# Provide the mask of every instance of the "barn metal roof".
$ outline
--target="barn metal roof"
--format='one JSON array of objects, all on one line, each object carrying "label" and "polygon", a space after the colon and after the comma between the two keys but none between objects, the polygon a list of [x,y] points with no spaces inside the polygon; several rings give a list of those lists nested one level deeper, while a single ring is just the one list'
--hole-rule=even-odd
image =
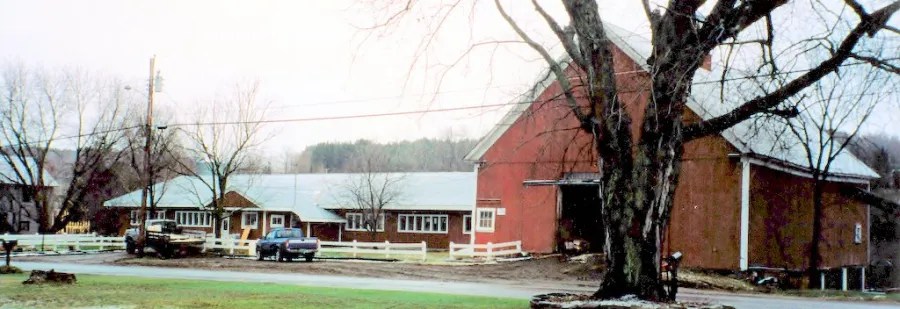
[{"label": "barn metal roof", "polygon": [[[333,213],[328,209],[351,209],[356,208],[343,198],[346,185],[363,174],[279,174],[277,175],[235,175],[229,178],[229,190],[240,194],[252,202],[262,210],[295,212],[303,221],[316,222],[345,222],[343,218]],[[407,173],[379,174],[400,178],[397,188],[400,192],[397,202],[389,205],[384,209],[393,210],[426,211],[470,211],[474,202],[475,172],[441,172],[439,173]],[[161,208],[199,208],[212,202],[212,195],[199,178],[187,176],[182,176],[154,185],[154,190],[160,194],[157,205]],[[137,190],[104,202],[105,207],[139,207],[141,192]]]},{"label": "barn metal roof", "polygon": [[[745,121],[721,133],[724,138],[743,153],[779,161],[788,167],[801,170],[808,169],[804,150],[799,140],[791,134],[780,134],[781,130],[776,122],[768,123],[764,121]],[[720,115],[740,103],[740,99],[759,92],[759,88],[728,87],[731,95],[723,96],[728,100],[721,100],[720,91],[722,87],[717,83],[707,82],[717,77],[714,73],[709,73],[698,69],[688,104],[690,109],[705,119]],[[647,38],[606,22],[604,28],[609,39],[643,69],[648,70],[647,60],[652,52],[652,44]],[[507,114],[487,133],[465,157],[466,161],[475,162],[480,161],[489,148],[527,111],[531,104],[514,104]],[[880,176],[848,151],[843,151],[837,156],[830,169],[830,176],[870,179]],[[556,80],[547,68],[542,72],[534,87],[538,91],[530,91],[516,100],[523,102],[532,102]],[[566,67],[572,60],[565,52],[558,62]]]}]

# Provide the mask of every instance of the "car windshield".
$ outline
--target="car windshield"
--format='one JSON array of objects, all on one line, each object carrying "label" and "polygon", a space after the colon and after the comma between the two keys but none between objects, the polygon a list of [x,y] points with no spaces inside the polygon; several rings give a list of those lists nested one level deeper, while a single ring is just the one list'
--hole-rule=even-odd
[{"label": "car windshield", "polygon": [[280,238],[299,238],[303,237],[303,235],[302,230],[296,229],[285,229],[287,230],[282,230],[279,234]]}]

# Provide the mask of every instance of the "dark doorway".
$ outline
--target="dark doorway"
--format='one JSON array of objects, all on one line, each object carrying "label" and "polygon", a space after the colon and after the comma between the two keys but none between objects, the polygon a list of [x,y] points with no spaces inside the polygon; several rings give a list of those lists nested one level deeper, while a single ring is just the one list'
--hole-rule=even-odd
[{"label": "dark doorway", "polygon": [[598,185],[592,184],[580,184],[576,185],[559,185],[560,203],[560,218],[557,236],[557,248],[559,252],[567,251],[566,242],[572,242],[577,240],[586,241],[588,245],[587,252],[601,252],[605,238],[600,217],[600,202]]}]

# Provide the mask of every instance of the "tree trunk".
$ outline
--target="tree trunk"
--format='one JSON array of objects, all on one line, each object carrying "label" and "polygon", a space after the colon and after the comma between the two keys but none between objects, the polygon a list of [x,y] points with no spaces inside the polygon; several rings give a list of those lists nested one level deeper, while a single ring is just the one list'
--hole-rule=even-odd
[{"label": "tree trunk", "polygon": [[809,251],[809,263],[807,273],[809,284],[808,289],[817,289],[820,285],[819,267],[821,262],[820,244],[822,237],[822,233],[824,181],[819,179],[821,175],[814,175],[813,198],[813,223],[812,236]]},{"label": "tree trunk", "polygon": [[[667,113],[659,118],[649,116],[644,119],[641,140],[635,151],[619,150],[605,154],[618,153],[618,158],[602,160],[602,215],[607,236],[605,248],[608,269],[604,276],[600,289],[595,293],[595,297],[610,298],[633,294],[643,299],[656,300],[666,300],[667,296],[660,278],[661,236],[666,227],[673,202],[674,190],[677,184],[683,148],[680,117],[673,118]],[[650,107],[647,115],[658,115],[656,109]],[[633,162],[633,167],[622,163]],[[619,131],[619,134],[630,134]]]}]

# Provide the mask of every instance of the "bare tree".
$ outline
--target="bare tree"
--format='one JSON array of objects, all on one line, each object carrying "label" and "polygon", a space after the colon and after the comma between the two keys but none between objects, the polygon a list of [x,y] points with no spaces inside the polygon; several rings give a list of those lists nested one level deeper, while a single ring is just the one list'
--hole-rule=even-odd
[{"label": "bare tree", "polygon": [[353,161],[365,162],[352,171],[357,173],[349,175],[347,181],[342,187],[338,196],[338,203],[343,205],[347,208],[358,210],[361,214],[361,218],[348,218],[348,225],[350,220],[354,220],[353,224],[360,225],[370,233],[370,239],[375,242],[377,232],[384,230],[385,207],[397,202],[402,198],[401,186],[405,178],[403,174],[384,172],[389,169],[390,161],[384,153],[376,150],[372,147],[367,147],[364,151],[357,153],[358,159]]},{"label": "bare tree", "polygon": [[[85,202],[97,177],[107,172],[120,158],[116,147],[121,135],[120,128],[127,98],[119,89],[120,83],[76,71],[54,74],[38,71],[20,65],[7,67],[3,72],[2,80],[4,104],[0,113],[0,140],[4,144],[0,149],[0,155],[12,171],[12,175],[5,175],[7,181],[14,183],[26,189],[24,194],[34,203],[33,209],[23,208],[28,216],[38,223],[38,230],[42,233],[54,233],[65,228],[70,221],[84,218],[86,207]],[[57,186],[47,172],[52,165],[48,155],[54,151],[54,147],[74,148],[74,157],[72,163],[58,168],[66,181],[61,187],[60,200],[55,201],[52,186]]]},{"label": "bare tree", "polygon": [[[900,7],[900,1],[893,1],[881,7],[869,8],[854,0],[847,0],[842,3],[815,1],[809,6],[820,16],[830,16],[814,21],[822,26],[824,33],[803,33],[800,42],[812,42],[810,50],[793,49],[796,37],[788,35],[794,26],[773,17],[787,15],[804,2],[736,0],[703,1],[671,0],[654,10],[649,0],[642,0],[644,13],[650,24],[650,55],[638,76],[645,81],[648,95],[638,107],[630,106],[619,94],[625,92],[617,82],[613,60],[614,50],[596,0],[562,0],[566,18],[556,18],[535,0],[531,2],[537,13],[546,23],[567,56],[562,63],[514,18],[498,0],[494,0],[495,8],[519,38],[547,62],[566,103],[585,132],[593,136],[601,180],[601,220],[607,241],[604,247],[608,268],[594,297],[604,298],[635,294],[641,299],[668,299],[659,277],[661,236],[668,226],[685,143],[721,132],[762,113],[796,114],[783,103],[824,77],[831,75],[852,60],[897,74],[897,59],[857,47],[900,32],[886,23]],[[763,63],[756,75],[787,75],[787,83],[767,82],[765,91],[719,114],[699,119],[686,117],[686,107],[698,69],[711,52],[745,45],[760,45],[762,52],[741,56],[742,61]],[[406,14],[422,14],[413,18],[433,20],[422,28],[429,29],[417,54],[428,50],[448,16],[464,8],[463,0],[423,8],[418,1],[404,1],[401,5],[387,6],[388,12],[372,27],[381,28],[397,23]],[[823,60],[808,63],[790,62],[809,50],[827,53]],[[731,78],[727,63],[734,58],[728,57],[720,85]],[[498,42],[476,42],[466,53],[479,46],[495,46]],[[787,41],[788,48],[774,52]],[[640,111],[631,116],[626,108]]]},{"label": "bare tree", "polygon": [[225,195],[228,191],[230,177],[243,170],[253,169],[256,162],[252,160],[254,152],[267,137],[262,130],[266,106],[258,102],[259,83],[254,83],[247,86],[237,86],[229,97],[212,102],[198,111],[196,121],[185,129],[185,155],[192,161],[180,160],[178,173],[195,178],[202,185],[197,196],[212,196],[210,201],[199,201],[202,205],[214,218],[213,222],[216,238],[221,236],[220,221],[229,216],[223,204]]},{"label": "bare tree", "polygon": [[822,240],[822,222],[824,218],[823,198],[826,184],[833,178],[832,168],[840,156],[845,156],[844,151],[856,138],[861,128],[869,118],[877,105],[886,98],[896,97],[889,93],[885,93],[880,89],[896,89],[897,83],[891,80],[891,76],[876,68],[852,68],[843,72],[841,77],[829,76],[820,80],[805,90],[801,96],[788,100],[792,106],[798,110],[797,117],[784,118],[786,130],[771,129],[768,133],[788,131],[797,145],[784,145],[800,147],[813,181],[812,195],[813,209],[813,221],[812,238],[810,242],[808,272],[810,289],[819,286],[819,269],[822,258],[820,248]]},{"label": "bare tree", "polygon": [[66,80],[69,89],[68,93],[77,114],[75,121],[74,161],[65,168],[68,180],[61,198],[58,209],[48,231],[54,232],[64,229],[69,222],[88,218],[87,213],[90,209],[85,203],[94,192],[99,179],[110,172],[122,157],[123,153],[119,148],[123,135],[121,130],[128,110],[128,96],[124,95],[121,82],[115,80],[104,82],[76,72],[68,74]]}]

